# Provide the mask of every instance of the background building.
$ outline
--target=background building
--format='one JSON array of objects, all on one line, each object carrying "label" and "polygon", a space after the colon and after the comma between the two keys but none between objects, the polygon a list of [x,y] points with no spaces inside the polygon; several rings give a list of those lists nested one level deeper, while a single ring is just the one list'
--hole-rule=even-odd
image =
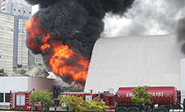
[{"label": "background building", "polygon": [[23,65],[23,67],[27,68],[35,65],[35,60],[34,56],[30,53],[26,46],[25,42],[26,34],[26,24],[29,18],[27,17],[21,16],[17,16],[1,12],[0,13],[0,68],[4,68],[10,70],[11,70],[13,66],[22,65]]},{"label": "background building", "polygon": [[31,16],[32,6],[26,3],[25,0],[0,0],[0,69],[3,68],[8,69],[12,69],[13,66],[22,65],[23,65],[23,67],[27,68],[30,66],[34,66],[35,64],[34,62],[35,58],[31,54],[27,48],[25,44],[26,32],[26,24],[28,20]]},{"label": "background building", "polygon": [[139,36],[133,37],[111,38],[101,38],[97,40],[94,47],[89,68],[87,79],[84,92],[89,92],[91,89],[95,92],[101,91],[100,92],[111,89],[115,92],[117,91],[119,87],[132,87],[145,86],[143,85],[150,86],[174,86],[178,89],[182,90],[182,96],[185,97],[185,67],[185,54],[182,53],[181,50],[182,43],[177,42],[175,35],[165,35],[163,36]]},{"label": "background building", "polygon": [[13,49],[14,41],[13,43],[14,37],[13,39],[14,35],[14,21],[15,17],[12,15],[7,14],[3,13],[0,12],[0,68],[7,68],[9,69],[13,67]]},{"label": "background building", "polygon": [[19,15],[23,16],[30,17],[32,13],[32,6],[28,5],[25,1],[26,0],[0,0],[0,11],[3,12],[8,13],[14,15]]}]

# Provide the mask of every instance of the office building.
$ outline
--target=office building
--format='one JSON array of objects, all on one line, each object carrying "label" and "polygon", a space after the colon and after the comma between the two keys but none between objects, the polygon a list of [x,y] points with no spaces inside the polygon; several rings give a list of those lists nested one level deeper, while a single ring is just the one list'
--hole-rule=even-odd
[{"label": "office building", "polygon": [[28,17],[20,16],[16,16],[14,15],[1,12],[0,13],[0,69],[4,68],[8,70],[11,70],[13,66],[21,65],[26,68],[30,67],[35,65],[35,60],[34,56],[30,53],[26,46],[25,42],[26,36],[26,23],[29,18]]},{"label": "office building", "polygon": [[22,16],[29,17],[32,15],[32,6],[27,4],[25,1],[26,0],[0,0],[0,12],[4,12],[10,14],[15,15],[19,16],[18,15]]}]

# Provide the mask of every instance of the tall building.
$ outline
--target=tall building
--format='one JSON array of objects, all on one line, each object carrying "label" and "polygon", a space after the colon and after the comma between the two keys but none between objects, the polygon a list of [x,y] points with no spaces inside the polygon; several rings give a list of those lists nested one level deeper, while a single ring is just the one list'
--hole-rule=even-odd
[{"label": "tall building", "polygon": [[14,29],[14,16],[2,13],[0,13],[0,58],[1,56],[0,61],[0,68],[9,68],[13,66],[13,45]]},{"label": "tall building", "polygon": [[34,56],[30,53],[26,46],[25,42],[26,34],[26,22],[27,22],[29,18],[27,17],[22,16],[18,16],[1,12],[0,13],[0,69],[3,68],[8,69],[6,70],[11,70],[13,66],[22,65],[23,65],[23,67],[27,68],[35,65],[35,60]]},{"label": "tall building", "polygon": [[8,13],[14,15],[18,15],[23,16],[30,17],[32,12],[32,8],[30,4],[29,6],[24,0],[0,0],[0,11],[3,12]]}]

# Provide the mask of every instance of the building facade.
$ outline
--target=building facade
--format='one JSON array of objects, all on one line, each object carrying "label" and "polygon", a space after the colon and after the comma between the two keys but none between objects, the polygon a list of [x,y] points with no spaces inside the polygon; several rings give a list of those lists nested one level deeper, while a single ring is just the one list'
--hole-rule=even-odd
[{"label": "building facade", "polygon": [[7,14],[3,13],[0,13],[0,68],[8,68],[8,69],[12,67],[13,65],[13,48],[14,42],[13,44],[14,38],[13,38],[14,36],[14,21],[15,17],[12,15]]},{"label": "building facade", "polygon": [[18,15],[23,16],[30,17],[32,13],[32,7],[25,2],[25,0],[0,0],[0,12],[3,12],[8,13],[13,15],[17,15],[18,17]]},{"label": "building facade", "polygon": [[26,22],[27,22],[29,18],[27,17],[21,16],[17,16],[1,12],[0,13],[0,69],[3,68],[8,69],[6,70],[11,70],[13,66],[22,65],[23,65],[23,67],[27,68],[35,65],[35,59],[33,55],[31,54],[26,46],[25,42],[26,34]]}]

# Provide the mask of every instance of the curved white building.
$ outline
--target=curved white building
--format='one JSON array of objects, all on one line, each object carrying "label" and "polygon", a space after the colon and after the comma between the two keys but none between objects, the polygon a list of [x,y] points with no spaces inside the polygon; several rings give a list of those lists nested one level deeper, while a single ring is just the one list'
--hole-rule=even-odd
[{"label": "curved white building", "polygon": [[115,93],[119,87],[130,86],[138,87],[139,85],[144,86],[142,85],[153,86],[161,86],[165,85],[170,86],[174,86],[184,91],[185,89],[183,79],[185,83],[185,70],[180,68],[185,68],[185,61],[182,60],[185,56],[181,51],[182,42],[177,42],[175,35],[165,35],[163,36],[144,36],[130,37],[108,38],[100,38],[96,43],[94,47],[90,64],[86,83],[84,92],[88,92],[91,88],[95,92],[107,90],[112,89]]}]

